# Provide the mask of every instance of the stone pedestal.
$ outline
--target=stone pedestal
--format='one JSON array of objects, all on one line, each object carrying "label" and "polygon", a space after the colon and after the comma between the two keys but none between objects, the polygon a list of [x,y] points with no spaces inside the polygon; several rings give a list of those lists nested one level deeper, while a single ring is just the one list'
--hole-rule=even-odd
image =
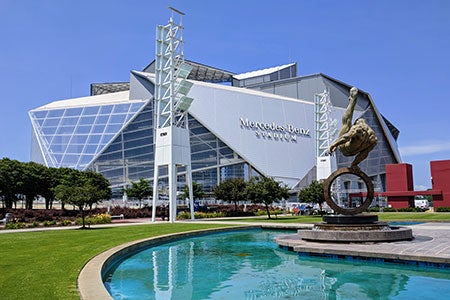
[{"label": "stone pedestal", "polygon": [[378,216],[376,215],[364,214],[359,214],[357,215],[328,215],[323,217],[323,221],[328,224],[348,224],[346,225],[355,224],[372,224],[378,221]]},{"label": "stone pedestal", "polygon": [[310,241],[327,242],[381,242],[405,240],[410,240],[413,238],[411,229],[404,227],[391,227],[385,222],[378,222],[378,216],[367,214],[362,214],[358,215],[339,215],[323,216],[323,222],[315,224],[312,230],[299,230],[298,234],[301,239]]}]

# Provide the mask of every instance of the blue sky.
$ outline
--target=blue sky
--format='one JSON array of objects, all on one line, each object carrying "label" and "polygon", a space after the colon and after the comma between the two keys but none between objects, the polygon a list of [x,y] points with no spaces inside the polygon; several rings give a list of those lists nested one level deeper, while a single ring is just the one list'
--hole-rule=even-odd
[{"label": "blue sky", "polygon": [[397,0],[357,1],[346,0],[212,1],[203,0],[189,1],[49,0],[0,0],[0,98],[2,110],[0,121],[0,156],[25,161],[30,159],[31,125],[26,112],[52,101],[89,95],[90,83],[128,81],[130,69],[140,70],[154,59],[155,25],[167,23],[170,13],[167,7],[172,6],[186,13],[184,18],[185,58],[238,73],[242,73],[298,61],[299,75],[324,73],[370,93],[381,113],[401,131],[398,142],[403,161],[413,165],[416,189],[430,187],[429,160],[450,159],[450,17],[450,0]]}]

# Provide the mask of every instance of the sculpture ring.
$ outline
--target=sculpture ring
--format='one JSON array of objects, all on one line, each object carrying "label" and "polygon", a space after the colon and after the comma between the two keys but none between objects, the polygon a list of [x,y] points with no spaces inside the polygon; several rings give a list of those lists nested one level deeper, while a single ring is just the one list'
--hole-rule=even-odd
[{"label": "sculpture ring", "polygon": [[[360,169],[344,167],[337,170],[330,175],[324,182],[324,194],[326,202],[336,213],[344,215],[353,215],[365,212],[369,207],[374,197],[374,191],[373,184],[370,178],[363,172]],[[357,176],[363,180],[367,188],[367,193],[365,201],[358,207],[354,208],[345,208],[338,205],[333,200],[331,196],[331,185],[334,180],[343,174],[352,174]]]}]

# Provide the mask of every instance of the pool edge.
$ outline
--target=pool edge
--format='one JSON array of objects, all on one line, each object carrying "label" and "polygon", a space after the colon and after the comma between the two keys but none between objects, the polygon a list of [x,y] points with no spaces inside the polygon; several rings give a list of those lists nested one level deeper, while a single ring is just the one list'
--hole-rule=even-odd
[{"label": "pool edge", "polygon": [[142,239],[122,244],[107,250],[90,259],[83,267],[80,272],[77,279],[77,288],[78,294],[82,300],[112,300],[112,297],[104,285],[102,276],[105,269],[118,257],[134,251],[139,248],[145,247],[181,238],[199,235],[207,233],[241,230],[241,229],[262,228],[262,225],[241,225],[239,226],[215,228],[211,229],[194,230],[178,233],[157,236],[155,237]]}]

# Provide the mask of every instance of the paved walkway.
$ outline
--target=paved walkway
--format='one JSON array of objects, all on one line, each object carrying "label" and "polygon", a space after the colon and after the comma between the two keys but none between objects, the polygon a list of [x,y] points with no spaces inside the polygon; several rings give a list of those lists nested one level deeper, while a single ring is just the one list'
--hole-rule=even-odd
[{"label": "paved walkway", "polygon": [[294,251],[302,253],[311,253],[321,255],[327,254],[331,255],[361,257],[367,258],[382,259],[393,261],[399,260],[450,265],[450,223],[425,223],[407,227],[412,228],[414,239],[411,241],[406,241],[375,243],[328,243],[310,242],[302,240],[296,235],[281,236],[276,239],[277,243],[283,246],[287,246]]}]

